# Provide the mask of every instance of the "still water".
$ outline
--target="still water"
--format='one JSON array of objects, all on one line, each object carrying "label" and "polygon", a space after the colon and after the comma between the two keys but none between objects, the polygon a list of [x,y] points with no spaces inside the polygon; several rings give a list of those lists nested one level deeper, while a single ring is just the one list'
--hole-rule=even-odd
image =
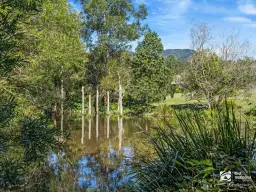
[{"label": "still water", "polygon": [[[104,118],[97,117],[90,119],[84,119],[69,123],[66,123],[66,128],[70,130],[71,134],[70,139],[68,143],[69,147],[66,153],[52,154],[50,155],[49,160],[51,162],[51,166],[55,167],[55,174],[61,174],[58,172],[67,172],[69,175],[70,184],[74,190],[89,191],[95,191],[96,189],[102,191],[121,191],[126,186],[134,182],[134,179],[132,173],[131,163],[134,161],[138,151],[146,151],[147,147],[143,144],[146,142],[144,132],[148,132],[150,127],[154,123],[147,119],[131,118],[133,119],[113,118],[108,117]],[[64,156],[68,159],[69,164],[59,165]]]}]

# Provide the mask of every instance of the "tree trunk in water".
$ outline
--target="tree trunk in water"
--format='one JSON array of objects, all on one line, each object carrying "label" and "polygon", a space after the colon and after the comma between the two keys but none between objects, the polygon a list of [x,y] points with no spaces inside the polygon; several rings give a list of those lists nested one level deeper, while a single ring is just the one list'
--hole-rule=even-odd
[{"label": "tree trunk in water", "polygon": [[110,114],[110,104],[109,91],[107,91],[107,114]]},{"label": "tree trunk in water", "polygon": [[61,131],[63,134],[63,122],[64,116],[63,118],[64,112],[63,102],[64,100],[64,91],[63,84],[63,80],[61,80]]},{"label": "tree trunk in water", "polygon": [[109,138],[109,134],[110,124],[110,116],[108,114],[107,119],[107,140]]},{"label": "tree trunk in water", "polygon": [[89,102],[88,111],[88,115],[91,116],[91,94],[89,94]]},{"label": "tree trunk in water", "polygon": [[88,133],[89,141],[91,138],[91,118],[89,118],[88,123],[89,132]]},{"label": "tree trunk in water", "polygon": [[84,144],[84,116],[82,116],[82,133],[81,140],[81,144]]},{"label": "tree trunk in water", "polygon": [[122,99],[122,87],[120,77],[119,75],[119,110],[120,116],[123,116],[123,112]]},{"label": "tree trunk in water", "polygon": [[97,113],[96,118],[96,138],[98,141],[99,131],[99,116]]},{"label": "tree trunk in water", "polygon": [[119,146],[118,144],[119,152],[121,150],[122,146],[122,141],[123,127],[123,121],[122,117],[118,117],[118,122],[119,132],[118,136],[119,140]]},{"label": "tree trunk in water", "polygon": [[96,92],[96,114],[99,114],[99,92],[98,87],[97,85]]}]

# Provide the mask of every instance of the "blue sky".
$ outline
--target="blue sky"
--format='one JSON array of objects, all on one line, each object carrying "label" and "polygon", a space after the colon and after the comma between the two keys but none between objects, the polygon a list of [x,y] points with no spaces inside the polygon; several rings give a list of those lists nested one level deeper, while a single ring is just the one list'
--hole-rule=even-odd
[{"label": "blue sky", "polygon": [[[255,35],[256,29],[256,0],[132,0],[136,6],[140,4],[145,4],[148,10],[148,16],[145,23],[147,23],[152,30],[157,32],[161,38],[165,49],[177,49],[190,48],[190,30],[193,25],[197,23],[204,22],[208,24],[212,30],[214,36],[217,38],[224,34],[229,34],[233,32],[238,33],[241,41],[247,40],[250,41],[251,49],[256,50],[256,39]],[[81,9],[80,5],[74,0],[69,0],[73,8],[78,10]],[[132,43],[134,49],[137,43]]]}]

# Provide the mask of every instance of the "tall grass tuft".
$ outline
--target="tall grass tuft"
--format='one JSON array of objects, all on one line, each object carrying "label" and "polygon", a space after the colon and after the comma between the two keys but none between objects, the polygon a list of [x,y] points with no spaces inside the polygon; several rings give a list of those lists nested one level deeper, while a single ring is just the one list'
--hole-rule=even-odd
[{"label": "tall grass tuft", "polygon": [[[234,171],[241,172],[246,175],[251,175],[255,167],[253,158],[255,147],[256,132],[247,120],[236,115],[233,105],[226,104],[222,107],[210,112],[210,114],[195,112],[175,112],[179,123],[179,127],[175,127],[166,122],[166,127],[159,127],[154,129],[156,133],[147,135],[154,150],[154,155],[141,156],[139,163],[134,165],[135,178],[138,180],[135,187],[137,191],[227,191],[232,190],[247,191],[254,187],[254,183],[251,179],[247,187],[235,187],[220,181],[219,175],[220,171]],[[250,190],[254,192],[256,188]]]}]

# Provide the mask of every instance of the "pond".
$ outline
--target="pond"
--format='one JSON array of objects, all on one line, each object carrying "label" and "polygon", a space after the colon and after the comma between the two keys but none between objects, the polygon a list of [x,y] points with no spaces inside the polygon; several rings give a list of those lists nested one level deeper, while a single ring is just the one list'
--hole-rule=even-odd
[{"label": "pond", "polygon": [[[108,117],[104,118],[98,116],[94,118],[79,120],[67,123],[63,127],[70,130],[70,139],[68,143],[69,147],[66,153],[52,154],[50,155],[49,160],[55,169],[55,174],[62,174],[66,171],[66,175],[69,175],[69,184],[65,183],[73,190],[84,191],[95,191],[96,189],[102,191],[119,191],[129,183],[135,182],[133,176],[131,173],[131,164],[135,159],[136,155],[136,151],[146,151],[148,147],[144,146],[145,136],[143,133],[148,131],[153,122],[152,120],[140,118],[132,118],[126,119],[117,117],[113,118]],[[64,156],[69,159],[69,163],[63,163]]]}]

